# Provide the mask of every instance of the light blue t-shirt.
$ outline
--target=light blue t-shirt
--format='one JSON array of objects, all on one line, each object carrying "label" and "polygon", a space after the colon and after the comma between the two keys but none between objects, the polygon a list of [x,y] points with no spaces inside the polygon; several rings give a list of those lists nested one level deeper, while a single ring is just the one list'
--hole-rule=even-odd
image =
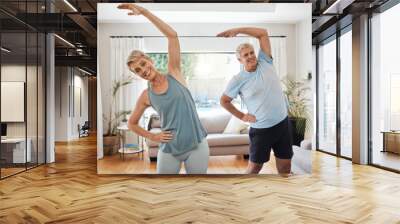
[{"label": "light blue t-shirt", "polygon": [[258,62],[256,70],[253,72],[241,71],[231,79],[224,93],[226,95],[233,99],[239,95],[246,106],[249,114],[256,116],[256,122],[249,125],[253,128],[268,128],[277,124],[287,117],[288,113],[287,112],[286,98],[282,90],[280,81],[273,66],[273,60],[260,49],[258,56]]}]

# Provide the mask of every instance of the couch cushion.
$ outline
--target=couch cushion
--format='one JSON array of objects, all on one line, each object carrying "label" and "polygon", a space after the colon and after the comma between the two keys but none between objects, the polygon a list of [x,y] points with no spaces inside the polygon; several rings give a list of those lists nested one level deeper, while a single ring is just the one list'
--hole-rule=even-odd
[{"label": "couch cushion", "polygon": [[312,160],[311,162],[312,157],[311,150],[303,149],[295,145],[293,145],[293,150],[294,154],[292,158],[292,171],[296,174],[307,174],[311,173],[312,167]]},{"label": "couch cushion", "polygon": [[[155,142],[149,139],[147,139],[145,140],[148,147],[158,147],[159,145],[159,143],[157,142]],[[161,131],[161,129],[159,128],[154,128],[149,131],[152,133],[160,133]]]},{"label": "couch cushion", "polygon": [[[232,115],[223,109],[222,108],[219,110],[215,110],[212,112],[207,112],[197,113],[199,114],[199,118],[201,123],[208,133],[222,133],[225,129],[228,123],[232,116]],[[160,117],[156,114],[153,115],[152,114],[148,125],[149,130],[150,129],[155,128],[160,128],[161,124]]]},{"label": "couch cushion", "polygon": [[[250,144],[249,137],[247,134],[217,134],[213,133],[215,134],[209,134],[207,135],[207,139],[209,147],[220,146],[229,146],[246,145]],[[148,147],[158,147],[159,143],[146,139],[146,143]],[[161,132],[161,129],[157,128],[153,129],[149,131],[153,133],[157,133]]]},{"label": "couch cushion", "polygon": [[247,134],[248,136],[250,128],[248,125],[248,127],[240,131],[240,134]]},{"label": "couch cushion", "polygon": [[208,134],[207,139],[209,146],[209,147],[220,146],[232,146],[243,145],[247,145],[250,143],[249,138],[250,137],[246,134]]},{"label": "couch cushion", "polygon": [[154,114],[150,116],[149,124],[148,125],[148,129],[155,128],[160,128],[161,126],[161,121],[159,115],[155,114]]},{"label": "couch cushion", "polygon": [[249,125],[244,122],[236,117],[232,115],[224,131],[223,130],[223,134],[241,134],[241,131],[246,129]]},{"label": "couch cushion", "polygon": [[215,112],[217,113],[213,113],[203,114],[199,115],[200,120],[204,128],[206,129],[207,133],[222,133],[227,125],[232,115],[226,112]]},{"label": "couch cushion", "polygon": [[300,147],[303,149],[311,150],[312,148],[312,144],[311,140],[307,139],[303,140],[300,144]]}]

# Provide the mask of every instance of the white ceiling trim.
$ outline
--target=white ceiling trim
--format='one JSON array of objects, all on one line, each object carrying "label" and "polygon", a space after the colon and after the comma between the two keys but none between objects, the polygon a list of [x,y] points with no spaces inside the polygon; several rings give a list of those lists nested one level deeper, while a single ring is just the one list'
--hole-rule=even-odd
[{"label": "white ceiling trim", "polygon": [[[139,5],[143,6],[162,19],[166,22],[171,23],[292,23],[296,23],[312,17],[307,13],[311,11],[311,5],[301,3],[295,4],[255,3],[221,3],[217,4],[197,3],[165,3],[161,4],[153,3],[143,3]],[[98,23],[148,23],[149,21],[142,16],[127,16],[128,10],[119,10],[117,7],[118,3],[98,3]]]}]

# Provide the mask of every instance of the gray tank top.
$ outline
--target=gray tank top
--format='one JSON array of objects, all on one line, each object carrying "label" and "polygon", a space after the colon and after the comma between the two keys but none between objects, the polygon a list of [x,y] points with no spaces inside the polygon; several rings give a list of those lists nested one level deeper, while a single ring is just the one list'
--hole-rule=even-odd
[{"label": "gray tank top", "polygon": [[152,91],[150,84],[148,93],[150,102],[153,108],[157,111],[160,116],[161,122],[161,129],[164,131],[171,131],[173,138],[169,143],[160,143],[160,151],[177,155],[193,150],[207,135],[206,131],[201,124],[196,110],[194,101],[190,92],[185,86],[180,83],[171,75],[167,74],[168,88],[166,92],[162,94],[157,94]]}]

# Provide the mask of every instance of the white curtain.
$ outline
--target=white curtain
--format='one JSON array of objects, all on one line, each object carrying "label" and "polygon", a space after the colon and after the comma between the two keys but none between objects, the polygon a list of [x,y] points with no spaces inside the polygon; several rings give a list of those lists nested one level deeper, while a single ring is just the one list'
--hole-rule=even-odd
[{"label": "white curtain", "polygon": [[97,124],[97,159],[99,159],[103,158],[104,154],[103,149],[103,115],[102,98],[101,79],[101,75],[98,75],[97,78]]},{"label": "white curtain", "polygon": [[[271,51],[273,59],[273,63],[278,76],[281,80],[287,76],[287,64],[286,43],[286,37],[270,37],[271,47]],[[259,45],[258,40],[254,38],[250,38],[250,42],[254,47],[256,52],[260,51],[259,50]]]},{"label": "white curtain", "polygon": [[[146,87],[146,81],[138,77],[131,72],[128,68],[126,62],[129,55],[133,50],[139,50],[144,51],[144,42],[143,38],[123,37],[111,37],[111,58],[110,56],[111,62],[110,70],[112,85],[113,86],[115,81],[128,80],[132,80],[132,83],[126,86],[121,87],[117,94],[116,101],[116,110],[121,111],[132,110],[135,105],[137,100],[141,93]],[[112,86],[110,90],[112,92]]]}]

